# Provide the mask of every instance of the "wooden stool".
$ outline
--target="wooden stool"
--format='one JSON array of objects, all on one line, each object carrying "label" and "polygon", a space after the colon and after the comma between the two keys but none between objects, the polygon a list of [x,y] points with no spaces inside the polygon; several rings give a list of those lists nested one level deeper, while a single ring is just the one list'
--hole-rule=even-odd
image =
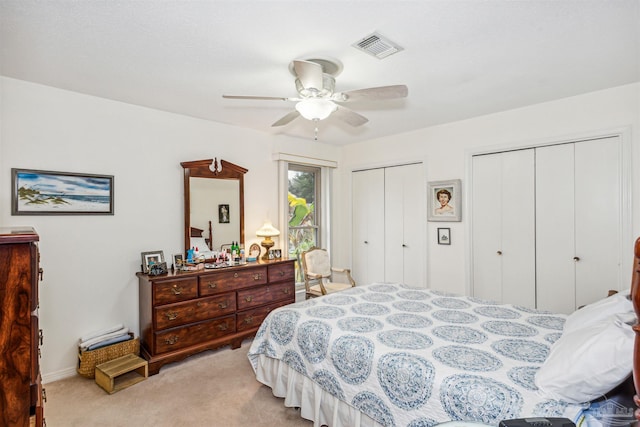
[{"label": "wooden stool", "polygon": [[144,380],[148,377],[148,362],[134,354],[129,354],[96,366],[95,375],[95,380],[97,384],[110,394],[111,394]]}]

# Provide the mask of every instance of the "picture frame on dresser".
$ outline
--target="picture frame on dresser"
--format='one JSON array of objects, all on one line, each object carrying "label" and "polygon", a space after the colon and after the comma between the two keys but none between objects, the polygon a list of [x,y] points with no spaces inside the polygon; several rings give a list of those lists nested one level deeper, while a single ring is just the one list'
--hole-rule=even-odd
[{"label": "picture frame on dresser", "polygon": [[150,264],[157,264],[165,262],[164,258],[164,254],[162,250],[157,250],[155,251],[141,252],[141,261],[142,269],[143,273],[148,274],[149,272],[149,268]]},{"label": "picture frame on dresser", "polygon": [[114,176],[83,173],[78,173],[12,168],[12,210],[11,215],[114,215]]}]

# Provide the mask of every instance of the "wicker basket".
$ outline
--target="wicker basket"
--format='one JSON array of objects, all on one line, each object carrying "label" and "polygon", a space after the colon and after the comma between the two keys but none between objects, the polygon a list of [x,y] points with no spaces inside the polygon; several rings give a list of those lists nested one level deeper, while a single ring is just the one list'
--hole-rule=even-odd
[{"label": "wicker basket", "polygon": [[[94,350],[89,351],[81,350],[80,347],[78,356],[79,360],[77,370],[78,374],[87,378],[95,378],[95,366],[128,354],[132,354],[139,355],[140,347],[139,338],[129,340],[114,344]],[[128,334],[133,338],[133,333]]]}]

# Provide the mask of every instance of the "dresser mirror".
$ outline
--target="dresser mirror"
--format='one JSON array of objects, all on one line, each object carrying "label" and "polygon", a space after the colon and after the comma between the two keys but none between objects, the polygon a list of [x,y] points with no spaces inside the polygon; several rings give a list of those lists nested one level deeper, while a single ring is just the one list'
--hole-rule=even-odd
[{"label": "dresser mirror", "polygon": [[225,160],[208,159],[180,163],[184,170],[184,244],[185,252],[194,246],[206,246],[205,248],[199,247],[199,252],[218,251],[229,246],[233,241],[244,245],[244,175],[248,170]]}]

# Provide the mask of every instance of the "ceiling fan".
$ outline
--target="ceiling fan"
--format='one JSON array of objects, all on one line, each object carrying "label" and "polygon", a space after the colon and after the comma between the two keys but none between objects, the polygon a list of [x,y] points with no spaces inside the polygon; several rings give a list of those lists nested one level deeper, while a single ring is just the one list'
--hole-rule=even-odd
[{"label": "ceiling fan", "polygon": [[232,99],[263,100],[276,100],[296,102],[295,109],[272,124],[273,127],[282,126],[301,116],[306,119],[317,122],[325,119],[331,115],[353,126],[360,126],[368,122],[367,118],[356,112],[339,104],[355,101],[372,101],[392,99],[407,97],[409,89],[404,85],[397,85],[368,88],[343,92],[335,92],[335,78],[342,70],[342,64],[334,59],[314,58],[305,60],[301,59],[292,61],[289,66],[290,72],[296,77],[295,86],[299,97],[280,97],[258,96],[223,95],[223,98]]}]

